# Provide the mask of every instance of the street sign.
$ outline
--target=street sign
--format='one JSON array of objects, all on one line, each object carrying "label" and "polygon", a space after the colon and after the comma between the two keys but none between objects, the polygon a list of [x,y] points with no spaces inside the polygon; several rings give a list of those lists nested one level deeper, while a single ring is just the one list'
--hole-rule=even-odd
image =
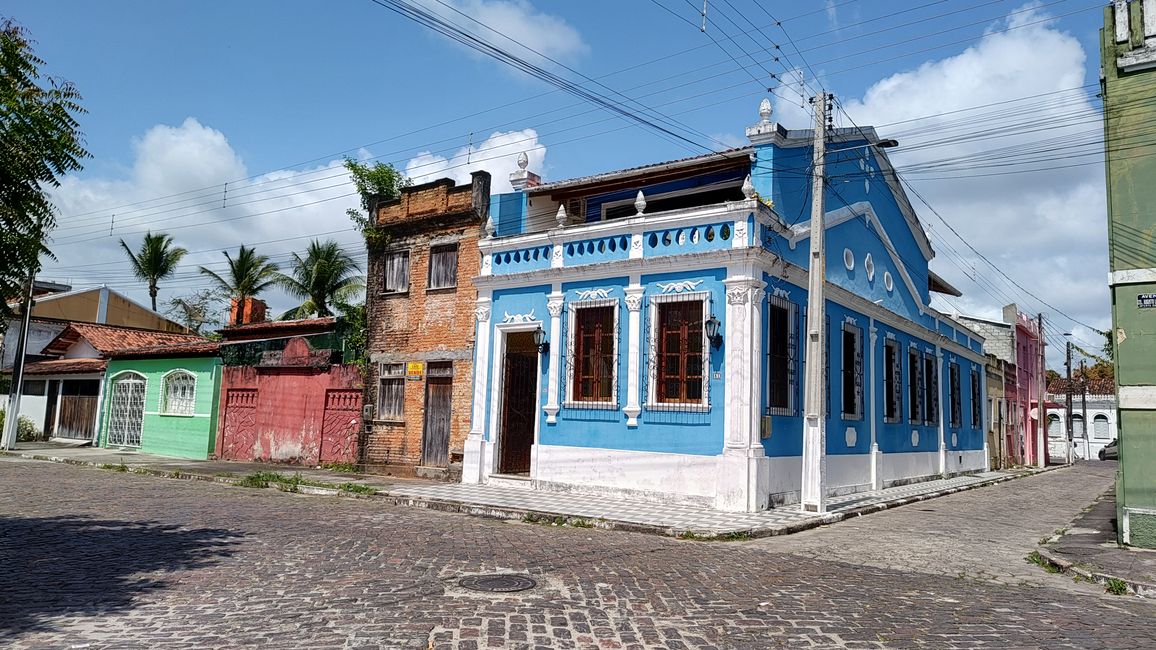
[{"label": "street sign", "polygon": [[1142,309],[1156,308],[1156,293],[1149,293],[1145,294],[1137,294],[1137,308]]},{"label": "street sign", "polygon": [[406,379],[412,381],[422,381],[424,374],[424,362],[408,362],[406,370]]}]

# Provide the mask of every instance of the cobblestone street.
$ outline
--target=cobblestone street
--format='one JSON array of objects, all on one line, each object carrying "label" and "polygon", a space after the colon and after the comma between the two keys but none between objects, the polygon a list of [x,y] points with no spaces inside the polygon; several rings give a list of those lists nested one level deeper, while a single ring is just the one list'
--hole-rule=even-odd
[{"label": "cobblestone street", "polygon": [[[0,460],[0,594],[0,646],[56,647],[565,648],[959,647],[1156,647],[1156,603],[1101,593],[1101,589],[1045,573],[1022,560],[1038,541],[1069,521],[1111,483],[1111,471],[1086,465],[986,487],[786,537],[746,542],[694,542],[621,532],[503,522],[351,499],[296,495],[7,458]],[[501,571],[525,573],[538,580],[538,588],[512,595],[486,595],[457,587],[461,576]]]}]

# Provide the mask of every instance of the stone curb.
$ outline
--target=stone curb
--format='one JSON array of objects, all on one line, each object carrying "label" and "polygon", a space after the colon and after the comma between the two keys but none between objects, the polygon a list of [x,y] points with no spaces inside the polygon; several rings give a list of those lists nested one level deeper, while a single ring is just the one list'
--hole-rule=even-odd
[{"label": "stone curb", "polygon": [[[793,534],[844,520],[969,490],[1036,475],[1066,467],[1059,465],[1040,469],[1036,468],[1014,475],[989,479],[984,481],[857,507],[845,511],[818,516],[787,524],[719,532],[714,530],[700,531],[605,518],[591,519],[556,512],[471,503],[430,497],[417,497],[394,494],[379,489],[375,494],[360,494],[328,487],[297,485],[297,493],[309,495],[371,499],[398,506],[422,508],[435,511],[457,513],[502,520],[521,520],[530,523],[546,523],[650,534],[691,540],[714,541],[737,541]],[[126,472],[163,478],[206,481],[239,487],[240,479],[179,471],[169,472],[141,467],[122,465]],[[0,454],[28,459],[115,470],[91,461],[1,450]],[[264,489],[279,489],[275,483]],[[1156,587],[1144,586],[1151,591]]]},{"label": "stone curb", "polygon": [[1036,552],[1047,564],[1055,568],[1060,572],[1074,574],[1084,580],[1097,583],[1107,588],[1109,581],[1117,580],[1125,584],[1131,593],[1137,596],[1145,598],[1156,598],[1156,585],[1127,579],[1095,571],[1090,571],[1055,555],[1048,548],[1041,546],[1037,546]]}]

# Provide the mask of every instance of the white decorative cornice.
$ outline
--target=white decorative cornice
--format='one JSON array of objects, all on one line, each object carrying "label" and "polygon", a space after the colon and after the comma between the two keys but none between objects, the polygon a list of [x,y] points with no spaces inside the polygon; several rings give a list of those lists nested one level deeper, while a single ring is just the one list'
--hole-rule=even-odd
[{"label": "white decorative cornice", "polygon": [[774,287],[772,290],[772,296],[777,298],[781,298],[785,300],[790,300],[790,291],[787,290],[780,287]]},{"label": "white decorative cornice", "polygon": [[595,289],[577,290],[574,292],[579,300],[588,300],[605,299],[609,298],[612,288],[593,288]]},{"label": "white decorative cornice", "polygon": [[504,312],[503,323],[524,323],[533,322],[535,318],[534,310],[532,308],[528,313],[522,314],[511,314],[508,312]]},{"label": "white decorative cornice", "polygon": [[703,280],[685,280],[668,283],[656,283],[663,294],[672,293],[678,293],[696,290],[698,286],[702,284]]}]

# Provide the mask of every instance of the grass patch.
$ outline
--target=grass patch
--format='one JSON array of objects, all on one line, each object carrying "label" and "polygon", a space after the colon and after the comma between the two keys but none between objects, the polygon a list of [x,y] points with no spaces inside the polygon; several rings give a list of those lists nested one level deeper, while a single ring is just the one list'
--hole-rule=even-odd
[{"label": "grass patch", "polygon": [[341,473],[350,473],[354,474],[362,472],[362,469],[353,463],[326,463],[321,465],[321,468],[325,470]]},{"label": "grass patch", "polygon": [[569,520],[568,524],[573,527],[578,528],[594,528],[594,524],[584,519],[579,518]]},{"label": "grass patch", "polygon": [[1061,572],[1060,569],[1052,564],[1037,551],[1033,551],[1025,557],[1026,561],[1039,566],[1049,573],[1057,574]]},{"label": "grass patch", "polygon": [[181,479],[186,477],[187,475],[183,474],[178,470],[174,470],[168,474],[168,478],[177,479]]},{"label": "grass patch", "polygon": [[1113,595],[1126,595],[1129,591],[1127,584],[1124,581],[1117,578],[1109,578],[1105,586],[1106,592]]},{"label": "grass patch", "polygon": [[709,541],[711,542],[746,541],[754,538],[749,531],[736,531],[725,533],[709,535],[701,535],[691,531],[684,531],[676,535],[676,539],[691,541]]},{"label": "grass patch", "polygon": [[358,483],[346,482],[336,486],[338,490],[348,493],[370,495],[377,494],[377,489],[368,485]]},{"label": "grass patch", "polygon": [[257,488],[265,488],[269,487],[270,483],[276,483],[283,484],[292,483],[293,479],[277,472],[255,472],[244,476],[235,484],[242,487]]},{"label": "grass patch", "polygon": [[129,468],[122,462],[119,464],[102,464],[98,466],[101,470],[102,469],[120,472],[127,472]]}]

